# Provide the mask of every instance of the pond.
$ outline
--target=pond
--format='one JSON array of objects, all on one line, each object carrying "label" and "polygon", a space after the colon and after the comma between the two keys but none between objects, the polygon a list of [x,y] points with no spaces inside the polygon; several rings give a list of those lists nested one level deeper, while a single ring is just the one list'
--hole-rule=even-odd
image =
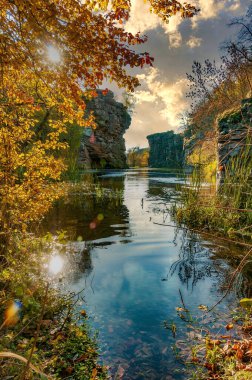
[{"label": "pond", "polygon": [[[98,339],[102,362],[109,366],[112,377],[116,379],[173,379],[180,380],[188,378],[184,367],[177,358],[173,348],[178,338],[182,339],[189,333],[186,321],[179,317],[176,307],[182,306],[181,296],[193,315],[199,313],[199,305],[213,305],[221,298],[231,272],[237,265],[239,257],[242,253],[241,247],[219,240],[208,240],[183,228],[178,228],[167,211],[170,205],[178,200],[180,188],[183,180],[171,173],[163,171],[144,169],[142,170],[104,171],[84,174],[83,181],[93,182],[98,188],[95,194],[72,194],[66,199],[59,202],[48,216],[44,224],[44,229],[54,233],[58,230],[65,230],[70,238],[69,245],[77,252],[74,260],[69,259],[61,286],[71,291],[79,292],[79,301],[76,307],[87,310],[91,327],[98,330]],[[224,314],[244,292],[248,297],[251,292],[251,273],[248,267],[243,275],[239,289],[225,298],[219,308]],[[164,328],[173,324],[176,325],[176,338],[170,328]],[[106,189],[104,195],[98,194]]]}]

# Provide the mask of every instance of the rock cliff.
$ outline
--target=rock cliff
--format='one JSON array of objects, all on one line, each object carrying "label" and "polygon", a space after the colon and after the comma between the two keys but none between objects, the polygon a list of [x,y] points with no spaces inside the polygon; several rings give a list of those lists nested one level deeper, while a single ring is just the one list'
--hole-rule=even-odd
[{"label": "rock cliff", "polygon": [[[251,122],[252,124],[252,98],[242,100],[241,106],[237,109],[226,112],[218,118],[217,123],[218,147],[217,151],[218,165],[218,169],[217,178],[218,182],[222,182],[224,178],[226,170],[232,158],[238,155],[241,155],[244,147],[251,143],[252,135]],[[251,155],[251,149],[250,152]]]},{"label": "rock cliff", "polygon": [[158,133],[147,136],[150,148],[149,165],[150,167],[165,168],[174,169],[178,169],[183,167],[184,160],[183,139],[182,134],[176,134],[172,131],[168,131],[163,133]]},{"label": "rock cliff", "polygon": [[117,102],[114,98],[113,92],[109,91],[104,95],[101,90],[96,90],[98,96],[87,102],[87,106],[86,110],[87,114],[93,111],[97,125],[96,130],[86,128],[81,139],[81,143],[79,155],[79,164],[86,168],[127,168],[125,150],[125,142],[123,136],[125,132],[128,128],[131,122],[131,118],[127,111],[126,107],[121,103]]}]

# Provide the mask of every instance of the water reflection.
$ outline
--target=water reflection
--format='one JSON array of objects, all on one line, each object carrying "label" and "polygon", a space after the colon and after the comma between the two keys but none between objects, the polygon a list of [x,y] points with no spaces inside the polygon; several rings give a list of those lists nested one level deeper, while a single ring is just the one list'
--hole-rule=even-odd
[{"label": "water reflection", "polygon": [[[98,239],[105,239],[111,236],[118,234],[123,237],[130,236],[128,221],[128,210],[123,201],[124,177],[119,176],[116,180],[107,179],[102,182],[102,186],[111,190],[111,195],[113,192],[122,193],[122,200],[115,199],[108,196],[97,196],[95,189],[91,193],[85,194],[79,192],[70,194],[68,198],[57,202],[53,210],[48,214],[46,219],[43,224],[43,231],[47,230],[54,234],[60,230],[66,231],[71,240],[77,240],[78,237],[85,241],[95,241]],[[93,174],[84,175],[83,181],[86,183],[97,183],[97,176]],[[104,217],[99,221],[100,215]]]},{"label": "water reflection", "polygon": [[[53,232],[60,229],[66,230],[72,238],[71,245],[76,248],[76,255],[71,256],[69,267],[72,267],[73,275],[65,278],[65,286],[72,291],[79,292],[85,297],[87,311],[91,318],[90,322],[94,328],[98,328],[102,359],[111,366],[112,376],[126,379],[151,379],[155,380],[172,379],[186,379],[187,375],[177,369],[183,369],[172,354],[172,347],[175,342],[172,334],[163,327],[163,320],[176,321],[178,337],[185,336],[186,324],[178,318],[175,308],[181,304],[179,289],[192,312],[197,312],[199,304],[214,305],[219,298],[235,263],[231,259],[234,247],[228,247],[217,242],[212,243],[183,229],[178,229],[167,212],[167,205],[178,198],[178,178],[168,173],[142,170],[141,171],[99,172],[89,180],[103,188],[120,191],[122,195],[122,202],[116,203],[112,197],[99,198],[95,195],[73,194],[67,200],[59,202],[46,221],[46,228]],[[104,218],[95,229],[90,229],[90,224],[99,214],[103,214]],[[221,307],[224,311],[236,297],[232,294],[222,303]],[[243,275],[244,283],[251,284],[250,273],[248,269]],[[80,235],[83,241],[77,241]]]},{"label": "water reflection", "polygon": [[[92,272],[93,268],[91,253],[91,251],[93,247],[92,245],[85,245],[83,249],[80,254],[80,260],[78,260],[78,272],[80,272],[80,276],[82,274],[85,274],[87,277]],[[75,281],[77,281],[77,277],[75,277]]]},{"label": "water reflection", "polygon": [[191,290],[196,285],[198,281],[203,279],[205,277],[211,277],[217,274],[216,270],[213,268],[212,261],[207,260],[209,257],[209,253],[207,249],[202,246],[201,242],[198,241],[198,237],[194,234],[187,231],[183,231],[182,233],[179,252],[179,258],[171,265],[169,274],[171,276],[177,273],[181,281],[187,288],[191,287]]}]

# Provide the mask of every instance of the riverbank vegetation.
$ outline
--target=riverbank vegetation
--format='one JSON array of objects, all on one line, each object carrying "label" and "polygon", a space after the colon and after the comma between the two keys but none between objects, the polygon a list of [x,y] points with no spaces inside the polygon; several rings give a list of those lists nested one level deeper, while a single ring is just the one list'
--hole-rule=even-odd
[{"label": "riverbank vegetation", "polygon": [[[251,117],[252,111],[251,90],[252,70],[251,59],[252,34],[250,28],[252,16],[251,6],[246,15],[233,21],[229,27],[239,27],[236,39],[225,44],[224,53],[220,64],[206,60],[203,65],[199,62],[193,62],[192,73],[188,75],[190,90],[188,94],[192,102],[191,110],[184,125],[185,145],[187,160],[187,164],[193,171],[191,187],[185,187],[182,193],[182,204],[173,210],[178,220],[192,227],[210,231],[214,231],[221,235],[226,235],[233,238],[252,239],[252,196],[251,192],[252,166],[251,144],[252,138]],[[211,183],[211,189],[206,191],[206,182]]]},{"label": "riverbank vegetation", "polygon": [[97,347],[95,341],[91,336],[87,323],[87,315],[84,309],[75,310],[74,306],[80,299],[73,294],[65,295],[59,293],[58,286],[61,276],[59,262],[65,253],[64,243],[65,235],[59,232],[58,237],[54,238],[49,234],[43,238],[36,238],[32,235],[25,236],[16,233],[11,245],[1,262],[0,279],[1,289],[0,298],[2,322],[0,329],[1,342],[0,347],[0,379],[10,378],[19,379],[49,379],[53,378],[60,379],[71,376],[75,379],[107,379],[107,369],[97,364]]},{"label": "riverbank vegetation", "polygon": [[242,239],[249,243],[252,238],[252,205],[251,182],[252,161],[250,150],[246,149],[241,155],[233,158],[225,171],[225,177],[216,193],[215,182],[209,190],[208,184],[205,188],[201,185],[206,183],[206,179],[203,165],[196,168],[191,178],[191,185],[182,189],[182,194],[181,203],[172,209],[172,213],[180,223],[184,223],[190,227],[199,229],[222,236],[226,236],[232,239]]},{"label": "riverbank vegetation", "polygon": [[251,378],[252,364],[252,353],[251,349],[252,345],[251,328],[251,299],[241,299],[240,304],[237,308],[230,313],[209,310],[205,305],[199,305],[200,313],[199,315],[192,317],[189,310],[183,307],[177,307],[178,314],[186,320],[190,317],[190,323],[185,337],[177,341],[174,348],[176,355],[184,364],[188,374],[188,379],[193,380],[199,379],[202,380],[234,380],[238,379],[243,380],[247,380]]},{"label": "riverbank vegetation", "polygon": [[[251,262],[252,218],[252,195],[251,191],[252,177],[252,153],[251,149],[252,137],[251,117],[252,113],[252,90],[251,86],[252,74],[251,57],[252,35],[251,31],[252,11],[251,5],[246,15],[233,21],[229,27],[238,27],[239,31],[235,40],[225,43],[223,56],[220,64],[207,60],[202,64],[195,61],[192,68],[192,73],[188,75],[190,90],[188,94],[192,101],[192,107],[184,125],[185,143],[188,166],[192,168],[192,174],[190,184],[186,183],[181,192],[181,202],[172,207],[171,213],[182,225],[187,226],[198,233],[206,232],[207,237],[221,236],[232,242],[241,243],[248,248],[248,252],[241,260],[239,265],[230,278],[230,282],[227,286],[226,295],[233,288],[240,269]],[[195,328],[190,340],[191,344],[191,350],[189,354],[184,351],[183,358],[188,357],[187,364],[195,366],[191,379],[244,379],[251,379],[252,363],[251,349],[252,345],[251,334],[251,299],[243,299],[241,303],[241,307],[234,312],[229,311],[226,328],[220,327],[221,333],[216,331],[214,324],[211,329],[207,329],[203,326]],[[201,321],[209,318],[211,310],[204,306],[206,314]],[[198,340],[198,344],[193,343],[194,339]]]}]

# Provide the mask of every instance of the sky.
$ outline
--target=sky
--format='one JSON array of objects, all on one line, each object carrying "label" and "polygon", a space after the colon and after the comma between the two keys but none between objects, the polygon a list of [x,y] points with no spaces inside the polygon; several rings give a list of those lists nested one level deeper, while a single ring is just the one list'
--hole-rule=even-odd
[{"label": "sky", "polygon": [[[235,27],[228,26],[229,21],[245,13],[252,0],[191,0],[191,4],[197,4],[201,10],[199,14],[190,20],[184,20],[176,16],[172,18],[168,24],[163,24],[159,18],[148,11],[148,5],[142,0],[132,0],[132,10],[130,18],[125,28],[132,33],[140,32],[148,36],[148,42],[142,46],[143,51],[148,51],[154,58],[154,67],[136,70],[136,74],[140,80],[141,86],[135,90],[135,104],[131,126],[124,136],[127,149],[137,146],[142,147],[148,146],[146,135],[171,130],[178,131],[180,126],[180,115],[190,110],[190,100],[185,96],[188,89],[186,73],[190,73],[194,59],[201,62],[208,58],[218,60],[223,53],[220,47],[223,42],[229,40],[236,31]],[[113,89],[116,95],[120,97],[118,89]]]}]

